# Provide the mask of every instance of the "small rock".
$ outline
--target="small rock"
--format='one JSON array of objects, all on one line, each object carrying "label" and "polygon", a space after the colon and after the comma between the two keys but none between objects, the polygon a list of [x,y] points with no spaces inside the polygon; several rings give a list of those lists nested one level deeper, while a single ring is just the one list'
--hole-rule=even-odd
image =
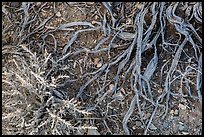
[{"label": "small rock", "polygon": [[152,124],[150,124],[149,129],[154,130],[156,130],[158,128]]},{"label": "small rock", "polygon": [[7,15],[8,15],[9,11],[8,13],[8,10],[7,10],[5,5],[2,5],[2,12]]},{"label": "small rock", "polygon": [[163,127],[166,129],[170,128],[170,123],[168,122],[163,122]]},{"label": "small rock", "polygon": [[134,33],[122,32],[118,34],[119,37],[126,40],[134,39],[135,35]]},{"label": "small rock", "polygon": [[181,109],[185,110],[186,108],[186,106],[182,104],[179,104],[178,108],[179,107]]},{"label": "small rock", "polygon": [[19,2],[11,2],[11,7],[16,7],[16,8],[21,6],[21,3]]},{"label": "small rock", "polygon": [[114,87],[114,84],[110,84],[109,86],[109,90],[112,91]]},{"label": "small rock", "polygon": [[183,135],[188,135],[190,133],[186,132],[182,132]]},{"label": "small rock", "polygon": [[100,59],[98,58],[94,58],[94,64],[97,64],[98,63]]},{"label": "small rock", "polygon": [[144,119],[147,119],[151,117],[151,113],[147,112],[144,117]]},{"label": "small rock", "polygon": [[143,5],[142,4],[138,4],[136,8],[141,9],[142,9]]},{"label": "small rock", "polygon": [[174,114],[174,110],[172,110],[171,109],[170,114]]},{"label": "small rock", "polygon": [[41,2],[36,2],[36,6],[40,6],[41,4]]},{"label": "small rock", "polygon": [[191,62],[191,58],[189,58],[188,60],[189,64]]},{"label": "small rock", "polygon": [[57,17],[61,17],[61,13],[59,12],[57,12],[56,15]]},{"label": "small rock", "polygon": [[184,123],[179,121],[179,124],[183,125]]},{"label": "small rock", "polygon": [[181,102],[186,102],[188,101],[184,98],[181,98]]},{"label": "small rock", "polygon": [[98,68],[102,66],[102,63],[99,62],[96,66]]},{"label": "small rock", "polygon": [[87,5],[93,5],[95,3],[93,2],[86,2]]},{"label": "small rock", "polygon": [[124,100],[124,97],[122,93],[120,92],[118,92],[118,93],[114,95],[114,97],[116,100],[120,100],[120,101]]},{"label": "small rock", "polygon": [[182,131],[184,130],[184,126],[183,125],[179,125],[179,130]]},{"label": "small rock", "polygon": [[178,115],[179,113],[180,112],[176,109],[174,112],[174,115]]},{"label": "small rock", "polygon": [[136,126],[141,127],[142,125],[143,124],[139,121],[136,121]]},{"label": "small rock", "polygon": [[189,127],[185,124],[183,124],[183,130],[181,131],[186,132],[190,131],[189,130]]},{"label": "small rock", "polygon": [[133,126],[132,129],[135,130],[136,128],[136,126]]},{"label": "small rock", "polygon": [[158,92],[160,94],[164,91],[161,89],[159,89]]},{"label": "small rock", "polygon": [[96,127],[92,127],[94,128],[88,128],[88,132],[87,135],[100,135],[100,133],[98,132]]},{"label": "small rock", "polygon": [[94,61],[94,63],[96,66],[98,68],[102,66],[102,64],[99,58],[95,58]]}]

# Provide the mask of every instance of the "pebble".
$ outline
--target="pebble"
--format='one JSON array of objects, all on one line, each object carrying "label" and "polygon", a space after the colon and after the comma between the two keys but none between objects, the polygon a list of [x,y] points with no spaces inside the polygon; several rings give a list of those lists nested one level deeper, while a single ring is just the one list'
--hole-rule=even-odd
[{"label": "pebble", "polygon": [[166,129],[170,128],[170,123],[168,122],[163,122],[163,127]]},{"label": "pebble", "polygon": [[11,7],[16,7],[16,8],[21,6],[20,2],[11,2]]},{"label": "pebble", "polygon": [[99,58],[95,58],[94,61],[94,63],[96,66],[98,68],[102,66],[102,64]]},{"label": "pebble", "polygon": [[179,124],[183,125],[184,123],[179,121]]},{"label": "pebble", "polygon": [[87,5],[92,5],[96,2],[86,2]]},{"label": "pebble", "polygon": [[98,68],[102,66],[102,63],[99,62],[96,66]]},{"label": "pebble", "polygon": [[144,117],[144,119],[147,119],[151,117],[151,113],[146,113]]},{"label": "pebble", "polygon": [[56,15],[57,17],[61,17],[61,13],[59,12],[57,12]]},{"label": "pebble", "polygon": [[142,125],[143,124],[139,121],[134,122],[136,123],[136,126],[141,127]]},{"label": "pebble", "polygon": [[40,6],[41,4],[41,2],[36,2],[36,6]]},{"label": "pebble", "polygon": [[131,127],[133,128],[134,131],[136,128],[136,126]]},{"label": "pebble", "polygon": [[154,130],[156,130],[158,128],[152,124],[150,124],[149,129]]},{"label": "pebble", "polygon": [[174,115],[178,115],[179,113],[180,112],[176,109],[174,112]]},{"label": "pebble", "polygon": [[186,106],[182,104],[179,104],[178,108],[179,107],[181,109],[185,110],[186,108]]},{"label": "pebble", "polygon": [[100,134],[97,130],[97,128],[95,129],[96,128],[90,129],[92,128],[88,129],[88,131],[87,135],[100,135]]},{"label": "pebble", "polygon": [[189,127],[185,124],[183,125],[184,127],[183,131],[185,132],[189,131]]},{"label": "pebble", "polygon": [[188,60],[189,64],[191,62],[191,58],[189,58]]},{"label": "pebble", "polygon": [[183,135],[188,135],[190,133],[186,132],[182,132]]},{"label": "pebble", "polygon": [[109,90],[112,91],[114,87],[114,84],[110,84],[109,86]]},{"label": "pebble", "polygon": [[184,126],[183,125],[179,125],[179,130],[182,131],[184,130]]},{"label": "pebble", "polygon": [[171,109],[170,114],[174,114],[174,110],[172,110]]},{"label": "pebble", "polygon": [[124,97],[122,93],[120,92],[119,92],[115,95],[114,96],[115,99],[120,101],[124,100]]}]

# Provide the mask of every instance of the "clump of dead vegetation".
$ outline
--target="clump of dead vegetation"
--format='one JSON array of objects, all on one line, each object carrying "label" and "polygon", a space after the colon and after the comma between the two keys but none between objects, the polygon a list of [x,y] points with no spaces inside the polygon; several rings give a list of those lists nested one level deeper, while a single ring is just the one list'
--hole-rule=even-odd
[{"label": "clump of dead vegetation", "polygon": [[[3,134],[138,134],[133,132],[136,125],[130,125],[130,120],[136,119],[141,122],[142,134],[148,134],[149,129],[155,117],[160,117],[164,119],[168,113],[170,104],[172,98],[190,98],[202,102],[202,95],[201,90],[202,82],[201,78],[202,74],[202,3],[196,2],[143,2],[127,3],[123,2],[83,3],[60,3],[63,5],[74,7],[83,12],[82,7],[87,7],[92,9],[91,13],[93,17],[97,15],[96,21],[89,18],[85,21],[62,22],[54,24],[50,23],[55,21],[57,17],[63,16],[57,10],[56,3],[44,3],[25,2],[21,3],[2,3],[2,20],[3,24],[2,37],[2,52],[3,56],[2,63],[2,122]],[[101,33],[102,38],[96,41],[91,47],[78,41],[83,33],[96,32]],[[66,37],[66,45],[62,44],[62,37]],[[47,9],[52,9],[45,15],[44,13]],[[146,113],[152,113],[147,117]],[[95,56],[95,60],[90,58]]]}]

